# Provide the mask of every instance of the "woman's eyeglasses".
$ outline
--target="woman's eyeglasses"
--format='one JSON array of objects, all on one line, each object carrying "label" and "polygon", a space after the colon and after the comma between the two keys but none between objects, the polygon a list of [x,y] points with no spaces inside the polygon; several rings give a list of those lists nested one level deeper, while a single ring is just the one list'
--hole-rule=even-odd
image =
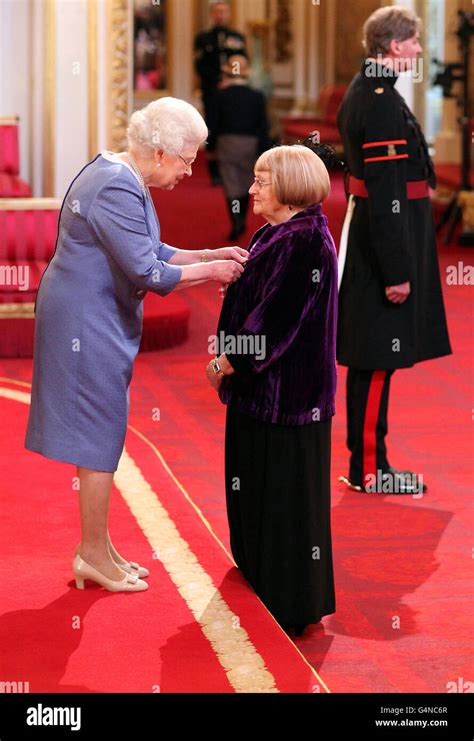
[{"label": "woman's eyeglasses", "polygon": [[186,166],[186,169],[190,169],[192,165],[195,161],[195,159],[194,159],[188,162],[186,159],[184,159],[179,153],[178,156]]},{"label": "woman's eyeglasses", "polygon": [[269,181],[263,181],[256,177],[254,179],[254,185],[259,189],[263,188],[263,187],[271,184],[271,182]]}]

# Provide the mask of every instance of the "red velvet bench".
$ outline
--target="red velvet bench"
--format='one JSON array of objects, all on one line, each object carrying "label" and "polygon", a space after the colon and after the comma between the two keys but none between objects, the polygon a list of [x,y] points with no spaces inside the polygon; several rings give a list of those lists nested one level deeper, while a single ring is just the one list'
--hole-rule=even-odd
[{"label": "red velvet bench", "polygon": [[0,198],[19,198],[31,196],[31,189],[29,185],[19,177],[19,147],[18,136],[19,116],[0,116]]},{"label": "red velvet bench", "polygon": [[340,148],[341,144],[341,138],[336,123],[337,112],[344,96],[347,86],[343,85],[326,85],[321,88],[316,105],[318,116],[286,116],[282,118],[282,124],[284,136],[289,139],[302,141],[313,131],[319,131],[320,142]]},{"label": "red velvet bench", "polygon": [[[18,199],[0,199],[0,357],[32,357],[34,341],[34,304],[41,277],[54,251],[56,241],[59,212],[61,202],[57,199],[42,198]],[[190,310],[183,299],[173,294],[163,297],[149,292],[144,300],[144,318],[141,351],[155,351],[182,344],[188,337]]]}]

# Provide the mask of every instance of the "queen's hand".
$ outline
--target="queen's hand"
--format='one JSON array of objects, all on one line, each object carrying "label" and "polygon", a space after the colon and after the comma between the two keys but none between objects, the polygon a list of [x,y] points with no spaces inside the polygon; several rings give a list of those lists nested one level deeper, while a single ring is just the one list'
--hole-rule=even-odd
[{"label": "queen's hand", "polygon": [[247,262],[249,255],[248,251],[238,246],[232,246],[228,247],[225,247],[212,250],[209,250],[211,260],[235,260],[241,264],[245,264]]}]

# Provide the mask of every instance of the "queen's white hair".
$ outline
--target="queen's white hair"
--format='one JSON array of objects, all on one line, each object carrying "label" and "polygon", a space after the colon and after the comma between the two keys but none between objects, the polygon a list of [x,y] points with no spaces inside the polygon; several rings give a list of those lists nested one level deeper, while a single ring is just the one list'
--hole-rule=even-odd
[{"label": "queen's white hair", "polygon": [[160,149],[169,154],[179,154],[188,146],[194,146],[199,145],[206,140],[208,133],[207,127],[202,117],[195,107],[183,100],[172,97],[163,97],[150,103],[146,106],[132,114],[127,131],[128,146],[139,150],[144,154],[150,154],[155,149]]}]

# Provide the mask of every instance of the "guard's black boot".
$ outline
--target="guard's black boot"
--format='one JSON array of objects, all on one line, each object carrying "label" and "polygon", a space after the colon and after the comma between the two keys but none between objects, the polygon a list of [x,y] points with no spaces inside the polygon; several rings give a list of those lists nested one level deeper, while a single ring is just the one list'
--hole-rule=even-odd
[{"label": "guard's black boot", "polygon": [[303,633],[305,630],[307,626],[307,624],[295,624],[294,627],[295,635],[298,637],[300,637]]},{"label": "guard's black boot", "polygon": [[394,486],[393,494],[421,494],[427,491],[427,486],[423,482],[423,477],[414,472],[405,470],[399,470],[391,466],[390,465],[388,473],[392,475]]},{"label": "guard's black boot", "polygon": [[377,472],[377,476],[373,484],[361,485],[355,483],[345,476],[340,476],[339,481],[343,483],[350,489],[360,492],[372,493],[386,495],[421,495],[427,491],[427,486],[423,483],[422,476],[410,471],[401,471],[390,466],[385,473]]}]

